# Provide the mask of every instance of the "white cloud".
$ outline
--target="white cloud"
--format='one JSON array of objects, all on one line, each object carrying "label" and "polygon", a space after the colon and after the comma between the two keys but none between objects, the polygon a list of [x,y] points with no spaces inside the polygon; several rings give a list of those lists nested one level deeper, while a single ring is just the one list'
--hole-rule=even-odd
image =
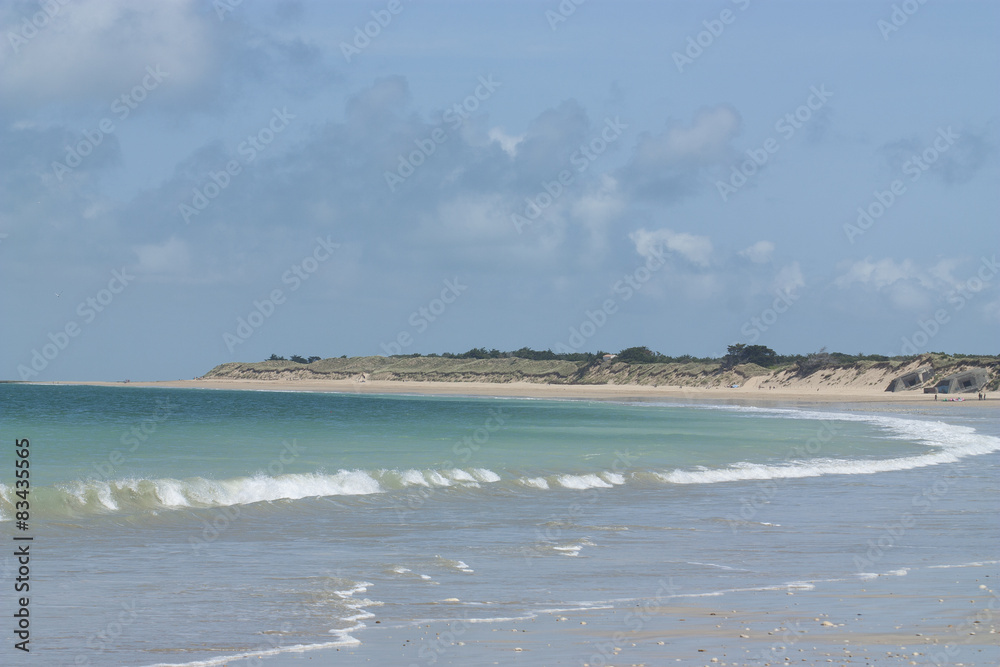
[{"label": "white cloud", "polygon": [[508,135],[499,127],[494,127],[489,130],[488,136],[491,142],[495,142],[499,144],[502,149],[511,157],[515,157],[517,153],[517,147],[525,137],[524,134],[516,136]]},{"label": "white cloud", "polygon": [[675,124],[659,135],[642,137],[637,147],[637,156],[641,165],[646,164],[670,165],[680,163],[707,164],[718,160],[727,154],[730,142],[738,133],[740,125],[740,116],[733,108],[725,105],[699,111],[690,125]]},{"label": "white cloud", "polygon": [[933,301],[929,292],[912,281],[899,281],[886,289],[887,296],[894,307],[903,310],[921,312],[931,308]]},{"label": "white cloud", "polygon": [[[0,60],[0,93],[6,105],[63,102],[75,99],[108,104],[141,83],[147,67],[158,68],[170,76],[166,80],[173,89],[200,84],[214,67],[213,42],[208,23],[214,16],[200,10],[193,0],[136,3],[129,0],[74,0],[70,3],[52,2],[46,4],[58,9],[45,25],[35,31],[23,30],[24,20],[31,15],[9,12],[0,21],[3,35],[17,34],[17,50],[4,48]],[[32,36],[23,41],[22,32]]]},{"label": "white cloud", "polygon": [[738,131],[740,123],[739,115],[731,107],[724,105],[700,111],[696,116],[692,124],[686,127],[677,126],[670,129],[666,135],[665,146],[672,155],[682,159],[691,158],[700,161],[717,157],[726,147],[731,139]]},{"label": "white cloud", "polygon": [[422,216],[422,226],[429,236],[450,244],[473,242],[494,242],[504,238],[510,232],[511,223],[499,195],[470,195],[461,195],[441,203],[433,213]]},{"label": "white cloud", "polygon": [[627,208],[627,201],[619,191],[617,179],[605,174],[600,177],[596,186],[581,194],[570,206],[571,219],[589,232],[590,260],[598,260],[605,250],[607,243],[607,228],[624,214]]},{"label": "white cloud", "polygon": [[620,195],[616,179],[607,175],[602,175],[598,187],[581,195],[571,206],[572,215],[590,229],[602,229],[625,211],[628,202]]},{"label": "white cloud", "polygon": [[773,281],[773,289],[786,292],[793,292],[797,289],[805,286],[805,281],[799,263],[795,261],[779,270]]},{"label": "white cloud", "polygon": [[708,266],[713,247],[711,241],[708,237],[676,232],[666,228],[650,231],[642,228],[630,233],[629,237],[635,245],[636,250],[639,255],[647,258],[653,255],[653,251],[663,245],[669,250],[679,254],[692,263],[701,266]]},{"label": "white cloud", "polygon": [[984,315],[996,324],[1000,325],[1000,300],[995,300],[985,304],[982,311]]},{"label": "white cloud", "polygon": [[930,276],[948,285],[955,285],[960,282],[954,275],[954,271],[963,263],[962,260],[954,258],[946,258],[940,260],[928,270]]},{"label": "white cloud", "polygon": [[857,284],[878,290],[891,285],[901,280],[918,278],[920,273],[912,261],[908,259],[898,263],[889,257],[873,262],[871,258],[867,258],[845,265],[846,271],[836,278],[834,283],[837,287],[844,288]]},{"label": "white cloud", "polygon": [[923,268],[909,258],[898,262],[890,257],[874,261],[870,258],[841,264],[842,272],[834,281],[834,285],[842,289],[858,287],[884,295],[893,306],[901,309],[919,311],[929,309],[935,301],[951,294],[962,281],[956,280],[953,271],[964,263],[961,259],[943,258],[928,268]]},{"label": "white cloud", "polygon": [[661,134],[640,133],[637,139],[633,156],[620,171],[623,187],[644,198],[670,201],[689,196],[704,187],[703,170],[728,162],[736,152],[731,143],[739,132],[741,121],[738,113],[731,106],[721,105],[701,110],[688,125],[672,121]]},{"label": "white cloud", "polygon": [[739,255],[747,258],[754,263],[764,263],[769,262],[776,246],[771,242],[762,240],[757,242],[745,249],[739,252]]},{"label": "white cloud", "polygon": [[159,244],[150,244],[134,246],[132,250],[138,258],[138,265],[134,268],[137,272],[145,274],[186,274],[190,267],[191,254],[186,242],[171,236],[169,240]]}]

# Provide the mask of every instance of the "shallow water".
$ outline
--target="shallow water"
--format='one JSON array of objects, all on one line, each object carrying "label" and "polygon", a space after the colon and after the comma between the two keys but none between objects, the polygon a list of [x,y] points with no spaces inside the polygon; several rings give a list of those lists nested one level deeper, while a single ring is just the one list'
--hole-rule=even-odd
[{"label": "shallow water", "polygon": [[[46,664],[222,664],[244,655],[356,649],[385,643],[391,629],[461,622],[463,627],[549,617],[570,610],[618,609],[774,591],[820,594],[890,577],[898,583],[952,568],[997,573],[999,425],[980,410],[952,409],[917,416],[825,409],[471,398],[0,385],[5,439],[30,438],[32,481],[32,654],[16,664],[45,656]],[[417,664],[462,663],[435,643],[414,650]],[[5,526],[12,526],[13,470],[4,476],[0,509]]]}]

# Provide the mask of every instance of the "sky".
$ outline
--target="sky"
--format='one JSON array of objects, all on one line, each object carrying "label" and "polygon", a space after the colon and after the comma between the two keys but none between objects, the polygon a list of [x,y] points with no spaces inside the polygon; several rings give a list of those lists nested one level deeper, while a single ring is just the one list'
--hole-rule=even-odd
[{"label": "sky", "polygon": [[614,352],[639,344],[669,355],[721,356],[734,343],[767,345],[783,355],[819,351],[896,355],[933,351],[996,354],[1000,321],[998,144],[1000,4],[991,1],[633,2],[620,0],[327,2],[50,0],[0,3],[0,306],[5,321],[1,380],[174,380],[200,376],[219,363],[260,361],[273,354],[330,357],[467,351],[472,347]]}]

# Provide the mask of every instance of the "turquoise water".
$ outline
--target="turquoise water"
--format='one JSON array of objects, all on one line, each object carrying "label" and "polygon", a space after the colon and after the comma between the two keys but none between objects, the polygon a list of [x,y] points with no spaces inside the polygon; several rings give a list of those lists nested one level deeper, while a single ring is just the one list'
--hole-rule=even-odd
[{"label": "turquoise water", "polygon": [[[745,588],[811,590],[821,581],[855,581],[880,574],[976,562],[995,568],[996,533],[976,529],[995,509],[1000,427],[972,411],[914,417],[828,410],[508,399],[12,385],[2,385],[3,437],[31,439],[32,531],[36,541],[35,638],[48,664],[220,664],[246,654],[377,645],[387,629],[430,620],[531,618],[562,608],[589,609],[643,598],[666,575],[684,583],[680,595],[698,596]],[[866,558],[866,541],[907,510],[925,518],[901,538],[909,547]],[[0,520],[12,526],[13,465],[0,486]],[[941,540],[941,513],[948,515],[947,540]],[[458,599],[448,611],[438,606],[443,599]],[[928,507],[913,505],[922,491]]]},{"label": "turquoise water", "polygon": [[[897,437],[890,419],[831,422],[830,436],[808,448],[808,441],[826,436],[814,419],[790,419],[788,413],[587,402],[296,393],[24,386],[7,388],[5,426],[12,432],[32,433],[36,485],[104,492],[145,481],[158,486],[160,505],[185,505],[181,498],[167,499],[168,485],[184,494],[197,481],[237,484],[237,480],[272,478],[275,484],[290,475],[308,476],[314,484],[328,484],[319,495],[352,495],[414,486],[493,482],[525,484],[525,480],[571,488],[619,484],[616,474],[672,474],[695,473],[701,468],[727,472],[732,464],[783,465],[791,459],[802,463],[801,475],[808,474],[808,461],[842,458],[860,466],[862,461],[926,455],[928,445]],[[64,508],[76,512],[101,511],[100,505],[68,494]],[[185,500],[196,506],[227,504],[225,495],[200,500],[193,488]],[[258,500],[277,500],[282,492],[257,483]]]}]

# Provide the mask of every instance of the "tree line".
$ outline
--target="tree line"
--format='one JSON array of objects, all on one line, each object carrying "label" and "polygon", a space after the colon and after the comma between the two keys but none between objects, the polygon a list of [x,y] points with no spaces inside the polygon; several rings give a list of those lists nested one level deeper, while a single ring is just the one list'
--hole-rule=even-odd
[{"label": "tree line", "polygon": [[303,357],[298,355],[292,355],[287,359],[284,357],[273,354],[265,361],[291,361],[295,363],[310,364],[316,361],[320,361],[322,357],[316,356]]},{"label": "tree line", "polygon": [[[690,355],[668,356],[644,346],[631,347],[620,350],[614,357],[613,361],[634,364],[675,363],[718,363],[725,369],[744,364],[753,364],[766,368],[795,364],[801,372],[809,373],[826,366],[851,364],[860,361],[883,361],[916,358],[912,356],[902,357],[892,357],[876,354],[866,355],[862,353],[852,355],[836,352],[827,352],[825,348],[807,355],[781,355],[767,346],[738,343],[728,346],[726,355],[719,357],[697,357]],[[603,351],[594,352],[556,353],[550,349],[538,350],[526,347],[511,351],[503,351],[479,347],[460,353],[443,353],[392,355],[397,358],[497,359],[516,358],[540,361],[567,361],[594,364],[603,362],[608,353]],[[272,353],[267,361],[289,361],[302,364],[310,364],[322,359],[318,356],[291,355],[287,358]],[[955,357],[967,357],[979,355],[949,355]]]}]

